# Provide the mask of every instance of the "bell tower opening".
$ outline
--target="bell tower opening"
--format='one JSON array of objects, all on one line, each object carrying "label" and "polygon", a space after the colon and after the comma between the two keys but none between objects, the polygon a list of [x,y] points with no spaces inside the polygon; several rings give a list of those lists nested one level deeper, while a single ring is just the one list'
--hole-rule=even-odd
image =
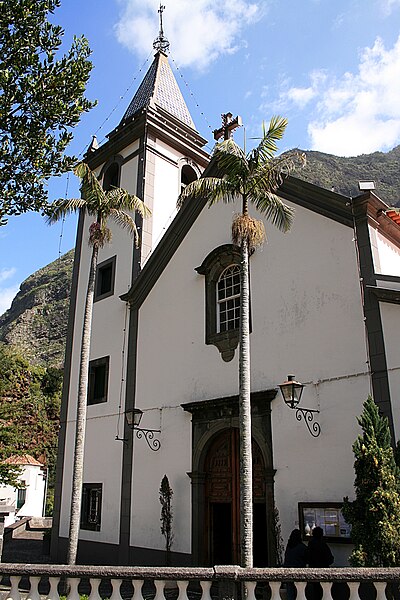
[{"label": "bell tower opening", "polygon": [[183,191],[186,186],[190,183],[198,179],[198,175],[195,170],[194,168],[187,164],[186,164],[182,167],[181,172],[181,191]]}]

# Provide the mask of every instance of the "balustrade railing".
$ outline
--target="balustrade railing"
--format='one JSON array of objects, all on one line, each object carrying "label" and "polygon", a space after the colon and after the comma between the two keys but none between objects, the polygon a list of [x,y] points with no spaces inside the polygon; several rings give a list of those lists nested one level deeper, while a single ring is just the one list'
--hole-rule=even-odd
[{"label": "balustrade railing", "polygon": [[212,568],[183,568],[80,566],[17,564],[0,564],[0,600],[65,600],[79,600],[83,596],[91,600],[207,600],[235,598],[240,599],[245,595],[248,600],[283,600],[286,594],[285,585],[293,581],[297,590],[297,600],[374,600],[388,600],[399,599],[400,568],[343,568],[313,569],[263,568],[245,569],[233,566],[216,566]]}]

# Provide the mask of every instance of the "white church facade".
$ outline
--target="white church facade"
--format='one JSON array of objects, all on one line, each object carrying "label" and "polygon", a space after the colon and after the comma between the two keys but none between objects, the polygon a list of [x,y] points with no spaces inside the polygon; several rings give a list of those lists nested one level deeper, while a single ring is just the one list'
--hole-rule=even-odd
[{"label": "white church facade", "polygon": [[[93,315],[82,512],[78,563],[165,565],[165,542],[160,529],[159,485],[166,473],[173,491],[173,528],[172,565],[239,564],[238,447],[238,332],[236,319],[238,250],[230,240],[230,224],[240,206],[187,202],[170,221],[182,186],[214,168],[196,130],[163,50],[159,50],[121,122],[101,148],[91,148],[86,160],[106,186],[119,185],[142,198],[152,211],[152,218],[140,223],[141,245],[137,249],[127,234],[114,226],[112,243],[100,250]],[[369,393],[388,418],[394,439],[400,438],[400,225],[397,217],[371,190],[351,199],[289,176],[278,193],[296,212],[292,231],[283,235],[266,222],[268,242],[250,258],[251,310],[251,369],[254,487],[254,566],[275,565],[274,506],[278,509],[284,540],[297,525],[306,533],[315,524],[323,524],[338,566],[346,564],[350,546],[348,529],[339,516],[343,496],[353,497],[354,478],[352,444],[359,432],[356,420]],[[88,242],[89,219],[79,218],[65,368],[52,546],[53,560],[66,560],[82,322],[90,256]],[[278,388],[290,372],[305,384],[301,405],[316,411],[311,423],[284,404]],[[140,427],[152,430],[160,443],[159,450],[129,428],[123,415],[134,408],[144,411]],[[221,284],[229,291],[221,299]]]}]

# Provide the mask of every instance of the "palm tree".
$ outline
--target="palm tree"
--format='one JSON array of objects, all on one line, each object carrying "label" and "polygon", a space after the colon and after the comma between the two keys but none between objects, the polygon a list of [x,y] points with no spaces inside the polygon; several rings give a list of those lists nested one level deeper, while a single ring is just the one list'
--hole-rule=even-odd
[{"label": "palm tree", "polygon": [[81,179],[81,199],[60,199],[51,204],[47,222],[51,224],[59,220],[69,213],[82,212],[96,219],[89,227],[89,244],[92,248],[90,267],[86,294],[82,334],[78,391],[75,442],[68,550],[67,563],[71,565],[76,563],[79,533],[82,495],[84,453],[90,345],[95,279],[99,249],[111,241],[111,232],[107,225],[109,219],[126,229],[134,238],[138,246],[138,234],[134,219],[127,211],[133,213],[138,212],[144,219],[151,213],[140,199],[121,188],[112,187],[109,191],[104,191],[96,176],[84,162],[80,162],[74,169],[74,173]]},{"label": "palm tree", "polygon": [[251,431],[249,309],[249,256],[265,239],[264,223],[251,217],[248,210],[250,202],[261,215],[271,222],[280,230],[284,232],[289,231],[295,211],[283,203],[275,193],[286,175],[294,165],[293,156],[288,155],[276,158],[277,142],[283,136],[287,123],[286,119],[279,117],[272,117],[267,131],[263,123],[263,135],[257,147],[247,154],[231,139],[226,139],[215,147],[213,158],[218,174],[214,177],[204,177],[187,185],[178,200],[179,208],[188,197],[193,200],[207,198],[210,206],[219,201],[227,203],[242,199],[242,212],[234,218],[232,225],[232,241],[241,247],[240,327],[239,346],[239,422],[240,444],[240,525],[241,567],[253,567],[253,521],[252,498],[252,462]]}]

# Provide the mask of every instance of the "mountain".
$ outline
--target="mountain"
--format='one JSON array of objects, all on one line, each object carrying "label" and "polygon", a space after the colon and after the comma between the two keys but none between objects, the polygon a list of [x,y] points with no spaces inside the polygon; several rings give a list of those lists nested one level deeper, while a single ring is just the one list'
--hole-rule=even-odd
[{"label": "mountain", "polygon": [[62,367],[64,359],[65,341],[67,329],[69,302],[71,286],[74,250],[71,250],[58,259],[31,275],[21,284],[20,289],[13,301],[10,309],[0,316],[0,341],[10,344],[21,350],[26,358],[36,365]]},{"label": "mountain", "polygon": [[[59,367],[63,365],[73,261],[73,249],[59,259],[36,272],[24,281],[9,310],[0,317],[0,340],[14,345],[22,350],[25,356],[35,364]],[[295,176],[330,190],[332,189],[347,196],[359,195],[358,182],[362,180],[375,180],[377,195],[391,206],[400,206],[400,145],[387,153],[377,152],[355,157],[345,158],[314,151],[304,151],[307,158],[307,165],[300,171],[296,172]]]},{"label": "mountain", "polygon": [[359,196],[358,182],[364,180],[375,181],[375,193],[384,201],[391,206],[400,206],[400,145],[387,153],[379,152],[352,157],[340,157],[315,151],[298,151],[306,153],[307,162],[305,168],[293,174],[295,176],[330,190],[333,189],[337,192],[347,196]]}]

